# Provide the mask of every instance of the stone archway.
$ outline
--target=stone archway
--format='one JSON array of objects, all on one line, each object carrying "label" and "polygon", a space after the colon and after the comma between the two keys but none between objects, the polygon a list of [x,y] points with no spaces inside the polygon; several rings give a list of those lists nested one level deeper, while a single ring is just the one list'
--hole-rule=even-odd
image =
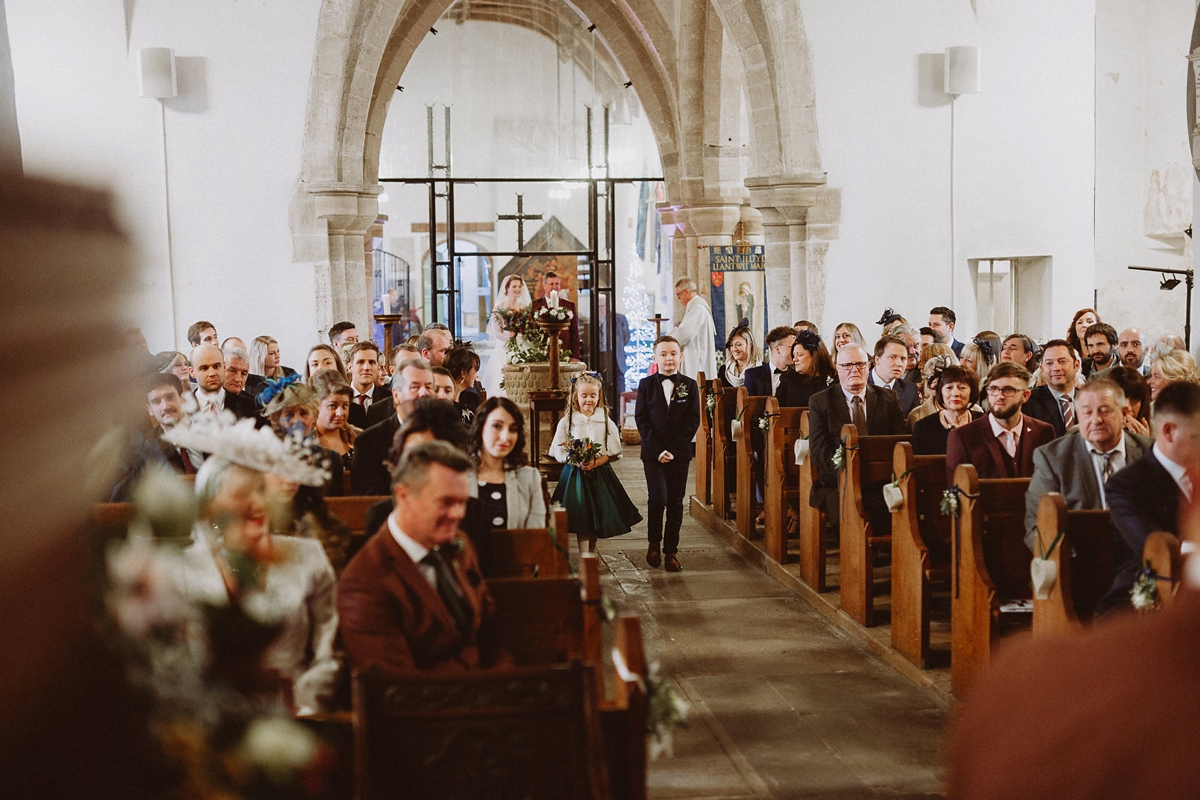
[{"label": "stone archway", "polygon": [[[359,0],[352,2],[324,0],[320,13],[300,176],[292,202],[293,260],[315,264],[318,331],[339,319],[349,319],[366,328],[368,303],[362,236],[378,216],[378,168],[381,137],[393,91],[422,38],[452,4],[452,0]],[[574,4],[597,27],[635,87],[659,146],[668,192],[679,185],[677,119],[674,80],[659,46],[674,47],[665,22],[652,0],[580,0]]]}]

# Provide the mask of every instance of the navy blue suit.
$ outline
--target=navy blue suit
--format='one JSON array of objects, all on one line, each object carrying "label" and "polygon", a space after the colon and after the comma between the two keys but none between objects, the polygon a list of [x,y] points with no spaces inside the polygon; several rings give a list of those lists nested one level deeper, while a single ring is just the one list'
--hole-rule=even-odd
[{"label": "navy blue suit", "polygon": [[772,389],[772,373],[775,368],[769,363],[749,368],[745,371],[744,384],[750,396],[776,396]]},{"label": "navy blue suit", "polygon": [[[897,394],[900,404],[902,414],[906,416],[917,406],[921,403],[920,391],[918,387],[904,378],[898,378],[893,382],[892,389]],[[875,374],[873,368],[868,374],[868,384],[879,386],[874,380]]]},{"label": "navy blue suit", "polygon": [[[698,386],[693,379],[678,373],[669,377],[673,381],[672,400],[668,404],[662,385],[668,377],[658,373],[643,379],[638,385],[635,416],[637,427],[642,439],[641,452],[648,489],[648,536],[650,544],[661,545],[664,556],[677,553],[689,465],[694,453],[692,441],[699,427],[700,413]],[[658,460],[663,451],[672,454],[673,460],[663,463]]]},{"label": "navy blue suit", "polygon": [[1141,563],[1145,541],[1151,532],[1163,531],[1178,535],[1178,518],[1181,492],[1174,480],[1150,448],[1142,457],[1111,476],[1104,487],[1112,524],[1117,533],[1117,562],[1114,583],[1099,605],[1098,612],[1113,607],[1127,606],[1130,600],[1129,595]]},{"label": "navy blue suit", "polygon": [[1048,386],[1037,386],[1032,389],[1029,400],[1022,406],[1022,413],[1047,423],[1053,427],[1056,438],[1065,435],[1066,429],[1061,407]]}]

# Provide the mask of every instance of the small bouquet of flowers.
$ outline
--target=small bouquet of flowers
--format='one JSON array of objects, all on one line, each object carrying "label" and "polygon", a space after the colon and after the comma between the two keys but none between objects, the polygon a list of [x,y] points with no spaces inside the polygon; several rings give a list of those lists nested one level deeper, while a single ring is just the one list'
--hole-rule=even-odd
[{"label": "small bouquet of flowers", "polygon": [[587,438],[582,439],[572,439],[567,446],[567,463],[577,467],[582,467],[601,455],[601,448],[599,444]]},{"label": "small bouquet of flowers", "polygon": [[573,318],[574,315],[572,311],[562,306],[547,306],[538,314],[539,318],[547,321],[566,322]]}]

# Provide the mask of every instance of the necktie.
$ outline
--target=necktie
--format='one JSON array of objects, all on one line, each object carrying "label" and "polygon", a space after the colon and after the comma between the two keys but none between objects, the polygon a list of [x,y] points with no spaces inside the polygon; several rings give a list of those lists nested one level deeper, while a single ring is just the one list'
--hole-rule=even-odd
[{"label": "necktie", "polygon": [[193,475],[198,471],[191,461],[190,456],[186,448],[177,448],[183,465],[185,475]]},{"label": "necktie", "polygon": [[356,404],[364,408],[366,404],[367,395],[361,393],[356,395],[355,400]]},{"label": "necktie", "polygon": [[1015,458],[1016,452],[1015,432],[1008,430],[1004,430],[1000,435],[1001,443],[1008,455]]},{"label": "necktie", "polygon": [[861,397],[856,396],[852,398],[851,417],[852,424],[854,424],[860,437],[867,436],[868,434],[863,405],[863,401]]},{"label": "necktie", "polygon": [[1069,396],[1064,395],[1060,400],[1065,428],[1069,428],[1074,424],[1075,416],[1073,408],[1073,402]]},{"label": "necktie", "polygon": [[1115,450],[1101,455],[1104,457],[1104,464],[1102,470],[1102,483],[1106,483],[1115,471],[1113,460],[1116,454]]},{"label": "necktie", "polygon": [[432,550],[422,559],[422,563],[435,567],[437,590],[439,595],[455,620],[460,632],[465,636],[469,630],[471,619],[471,612],[465,601],[459,593],[456,580],[448,564],[437,550]]}]

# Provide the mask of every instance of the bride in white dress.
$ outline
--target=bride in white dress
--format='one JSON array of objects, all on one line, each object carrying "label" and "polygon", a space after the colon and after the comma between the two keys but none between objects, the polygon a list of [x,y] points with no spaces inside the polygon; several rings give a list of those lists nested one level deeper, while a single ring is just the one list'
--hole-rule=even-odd
[{"label": "bride in white dress", "polygon": [[[491,355],[481,372],[479,379],[489,398],[497,396],[507,396],[500,386],[503,376],[502,369],[507,363],[506,343],[514,335],[508,331],[501,330],[498,317],[493,313],[489,318],[487,326]],[[512,274],[503,280],[494,301],[493,309],[524,309],[531,305],[531,297],[524,280],[518,275]]]}]

